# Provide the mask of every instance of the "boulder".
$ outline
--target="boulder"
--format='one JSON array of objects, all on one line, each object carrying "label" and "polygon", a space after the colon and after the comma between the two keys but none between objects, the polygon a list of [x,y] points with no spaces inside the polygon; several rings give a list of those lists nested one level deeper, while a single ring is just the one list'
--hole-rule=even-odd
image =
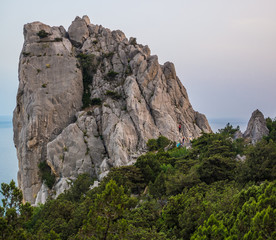
[{"label": "boulder", "polygon": [[87,25],[87,24],[91,22],[87,16],[82,17],[84,18],[76,17],[75,19],[70,26],[68,30],[69,38],[73,45],[77,47],[78,47],[82,46],[83,42],[87,39],[89,35],[89,31]]}]

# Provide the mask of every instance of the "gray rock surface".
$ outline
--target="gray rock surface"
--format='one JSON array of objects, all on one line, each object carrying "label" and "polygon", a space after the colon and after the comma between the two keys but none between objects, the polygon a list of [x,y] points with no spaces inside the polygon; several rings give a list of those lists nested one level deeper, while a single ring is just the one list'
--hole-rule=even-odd
[{"label": "gray rock surface", "polygon": [[82,46],[83,42],[87,39],[89,35],[89,31],[87,25],[90,21],[87,16],[85,16],[81,19],[80,17],[76,17],[75,19],[70,26],[68,30],[69,38],[73,45],[77,47]]},{"label": "gray rock surface", "polygon": [[254,144],[262,139],[262,137],[268,135],[269,133],[269,131],[266,125],[266,122],[263,114],[258,109],[253,112],[248,124],[247,128],[243,135],[244,137],[244,138],[248,139]]},{"label": "gray rock surface", "polygon": [[[205,116],[193,110],[188,98],[186,90],[177,77],[173,63],[167,62],[163,65],[158,64],[158,56],[151,56],[149,47],[138,44],[134,38],[127,39],[121,30],[112,31],[101,26],[91,24],[88,16],[81,18],[77,17],[70,26],[67,35],[63,27],[51,27],[38,22],[31,23],[24,26],[24,32],[25,40],[19,63],[19,86],[17,98],[17,105],[14,111],[14,140],[19,161],[19,171],[18,176],[19,186],[23,191],[24,200],[34,203],[43,202],[45,197],[45,186],[41,181],[38,168],[39,162],[46,161],[56,178],[56,182],[50,195],[59,194],[69,187],[68,181],[74,180],[80,173],[87,173],[99,179],[103,178],[111,167],[133,164],[139,155],[146,151],[146,143],[148,139],[163,135],[176,142],[183,137],[190,138],[196,138],[203,132],[212,132]],[[89,71],[90,77],[88,88],[84,89],[80,64],[77,57],[80,53],[93,59],[89,64]],[[103,104],[89,106],[82,108],[83,91],[90,92],[90,99],[100,98]],[[37,34],[41,29],[50,34],[44,38],[40,38]],[[180,123],[182,127],[181,133],[178,128]]]},{"label": "gray rock surface", "polygon": [[[14,141],[17,151],[17,156],[19,161],[18,182],[18,186],[23,190],[24,200],[33,203],[41,186],[41,182],[39,174],[38,165],[41,161],[45,161],[47,154],[47,143],[55,139],[67,125],[74,121],[75,115],[82,105],[82,94],[83,90],[82,75],[81,71],[76,66],[77,60],[73,54],[73,50],[71,42],[67,39],[63,37],[63,32],[57,27],[52,28],[39,22],[24,25],[24,34],[25,40],[19,62],[19,86],[17,96],[17,105],[14,111],[13,121],[14,133]],[[50,34],[49,36],[41,39],[37,34],[41,29]]]}]

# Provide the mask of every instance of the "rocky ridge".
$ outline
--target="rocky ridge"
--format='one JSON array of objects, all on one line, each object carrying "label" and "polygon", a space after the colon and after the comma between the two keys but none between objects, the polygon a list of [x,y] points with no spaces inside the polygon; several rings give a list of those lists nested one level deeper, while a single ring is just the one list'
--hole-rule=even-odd
[{"label": "rocky ridge", "polygon": [[[133,163],[146,149],[146,140],[163,135],[172,140],[176,141],[183,137],[188,138],[196,138],[203,132],[212,132],[208,122],[204,115],[194,111],[189,101],[186,90],[176,75],[174,66],[170,61],[160,66],[157,56],[151,56],[149,47],[137,43],[135,38],[127,39],[123,32],[119,30],[113,31],[98,25],[91,24],[88,16],[82,18],[76,17],[67,31],[62,27],[51,27],[39,22],[28,23],[24,27],[24,43],[19,62],[19,85],[17,97],[17,105],[14,111],[13,123],[14,127],[14,140],[19,161],[18,184],[23,192],[24,200],[34,204],[45,201],[49,194],[56,196],[69,186],[68,182],[82,173],[87,173],[99,179],[105,176],[110,168]],[[38,164],[45,161],[55,176],[55,183],[51,191],[41,180]],[[182,128],[180,133],[178,128],[180,123]]]},{"label": "rocky ridge", "polygon": [[252,114],[247,126],[247,128],[243,135],[244,138],[249,140],[252,144],[254,144],[261,140],[264,137],[262,136],[267,136],[269,133],[269,129],[267,128],[266,121],[262,112],[257,109]]}]

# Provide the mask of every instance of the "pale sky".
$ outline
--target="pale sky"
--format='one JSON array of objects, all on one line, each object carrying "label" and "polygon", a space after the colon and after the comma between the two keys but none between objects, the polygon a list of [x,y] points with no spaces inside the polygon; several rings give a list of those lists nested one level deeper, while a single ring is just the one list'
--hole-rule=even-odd
[{"label": "pale sky", "polygon": [[193,108],[211,118],[243,118],[248,120],[252,112],[257,108],[263,112],[265,116],[276,117],[276,109],[275,104],[276,94],[276,0],[142,0],[138,1],[124,0],[49,0],[45,1],[29,0],[2,0],[0,11],[0,115],[11,115],[14,108],[18,83],[18,61],[23,43],[23,25],[30,22],[39,21],[52,26],[58,26],[62,25],[67,29],[76,16],[88,15],[92,23],[102,25],[112,30],[121,29],[128,38],[132,36],[137,38],[137,42],[149,46],[153,55],[158,55],[160,64],[171,60],[175,65],[177,74],[187,90]]}]

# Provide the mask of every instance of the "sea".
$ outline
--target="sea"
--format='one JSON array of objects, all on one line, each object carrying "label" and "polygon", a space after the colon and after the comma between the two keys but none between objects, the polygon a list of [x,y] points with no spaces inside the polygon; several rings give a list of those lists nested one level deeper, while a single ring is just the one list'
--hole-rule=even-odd
[{"label": "sea", "polygon": [[0,183],[9,183],[13,179],[17,184],[17,177],[18,163],[16,154],[16,150],[14,146],[13,139],[12,117],[13,116],[0,116]]}]

